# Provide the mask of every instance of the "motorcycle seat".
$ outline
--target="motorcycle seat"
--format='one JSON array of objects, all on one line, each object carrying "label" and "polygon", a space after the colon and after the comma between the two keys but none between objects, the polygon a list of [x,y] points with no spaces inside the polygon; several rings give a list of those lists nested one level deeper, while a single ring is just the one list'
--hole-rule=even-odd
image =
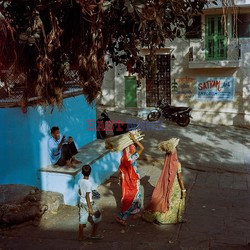
[{"label": "motorcycle seat", "polygon": [[191,108],[187,107],[179,107],[171,106],[171,109],[175,111],[187,111]]},{"label": "motorcycle seat", "polygon": [[193,109],[190,108],[186,108],[186,109],[179,111],[179,113],[184,113],[189,112]]}]

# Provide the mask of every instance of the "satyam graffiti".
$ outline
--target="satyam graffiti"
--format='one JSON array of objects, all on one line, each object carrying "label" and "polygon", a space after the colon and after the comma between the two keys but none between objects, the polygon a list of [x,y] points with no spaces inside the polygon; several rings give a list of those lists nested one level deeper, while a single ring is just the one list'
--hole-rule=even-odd
[{"label": "satyam graffiti", "polygon": [[232,77],[226,77],[222,78],[197,78],[196,81],[196,99],[200,101],[232,101],[234,100],[235,90],[235,79]]},{"label": "satyam graffiti", "polygon": [[199,90],[210,89],[215,88],[220,92],[221,92],[221,88],[220,86],[221,82],[217,80],[211,80],[201,83],[198,84],[198,88]]}]

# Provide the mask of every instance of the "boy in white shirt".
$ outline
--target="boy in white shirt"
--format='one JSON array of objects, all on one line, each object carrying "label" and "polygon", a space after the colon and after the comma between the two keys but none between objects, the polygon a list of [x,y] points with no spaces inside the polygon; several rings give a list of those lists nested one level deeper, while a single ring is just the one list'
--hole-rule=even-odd
[{"label": "boy in white shirt", "polygon": [[88,221],[92,224],[92,230],[90,236],[87,238],[93,239],[101,239],[104,237],[102,236],[97,234],[98,225],[102,218],[102,216],[99,210],[95,204],[92,198],[92,184],[89,178],[91,171],[91,167],[88,165],[83,165],[82,170],[83,178],[79,180],[78,184],[79,188],[80,201],[79,208],[80,208],[79,215],[79,240],[85,240],[86,238],[84,235],[83,231]]}]

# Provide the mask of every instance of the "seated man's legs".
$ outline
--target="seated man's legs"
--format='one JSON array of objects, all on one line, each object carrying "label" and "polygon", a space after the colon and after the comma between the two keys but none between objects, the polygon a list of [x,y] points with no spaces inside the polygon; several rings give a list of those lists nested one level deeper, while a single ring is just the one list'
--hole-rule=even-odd
[{"label": "seated man's legs", "polygon": [[69,149],[72,160],[73,163],[78,164],[82,162],[77,160],[76,160],[74,156],[78,153],[78,151],[76,147],[72,137],[69,137],[68,141]]},{"label": "seated man's legs", "polygon": [[65,165],[69,166],[73,165],[71,163],[71,157],[70,148],[68,144],[64,144],[62,147],[61,152],[61,156],[56,164],[57,165],[61,166],[65,166]]},{"label": "seated man's legs", "polygon": [[78,152],[78,151],[76,147],[74,142],[72,141],[73,142],[69,142],[68,146],[69,144],[69,146],[71,157],[77,154]]}]

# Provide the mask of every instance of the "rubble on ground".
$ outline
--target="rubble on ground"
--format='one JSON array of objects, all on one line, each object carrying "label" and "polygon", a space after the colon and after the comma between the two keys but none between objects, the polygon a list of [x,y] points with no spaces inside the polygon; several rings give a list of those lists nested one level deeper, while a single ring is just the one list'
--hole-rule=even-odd
[{"label": "rubble on ground", "polygon": [[23,223],[29,221],[36,221],[40,219],[45,213],[57,213],[58,208],[63,202],[63,195],[58,193],[52,192],[48,192],[42,191],[35,187],[22,185],[17,185],[11,184],[9,185],[0,185],[0,224],[2,227],[11,226]]}]

